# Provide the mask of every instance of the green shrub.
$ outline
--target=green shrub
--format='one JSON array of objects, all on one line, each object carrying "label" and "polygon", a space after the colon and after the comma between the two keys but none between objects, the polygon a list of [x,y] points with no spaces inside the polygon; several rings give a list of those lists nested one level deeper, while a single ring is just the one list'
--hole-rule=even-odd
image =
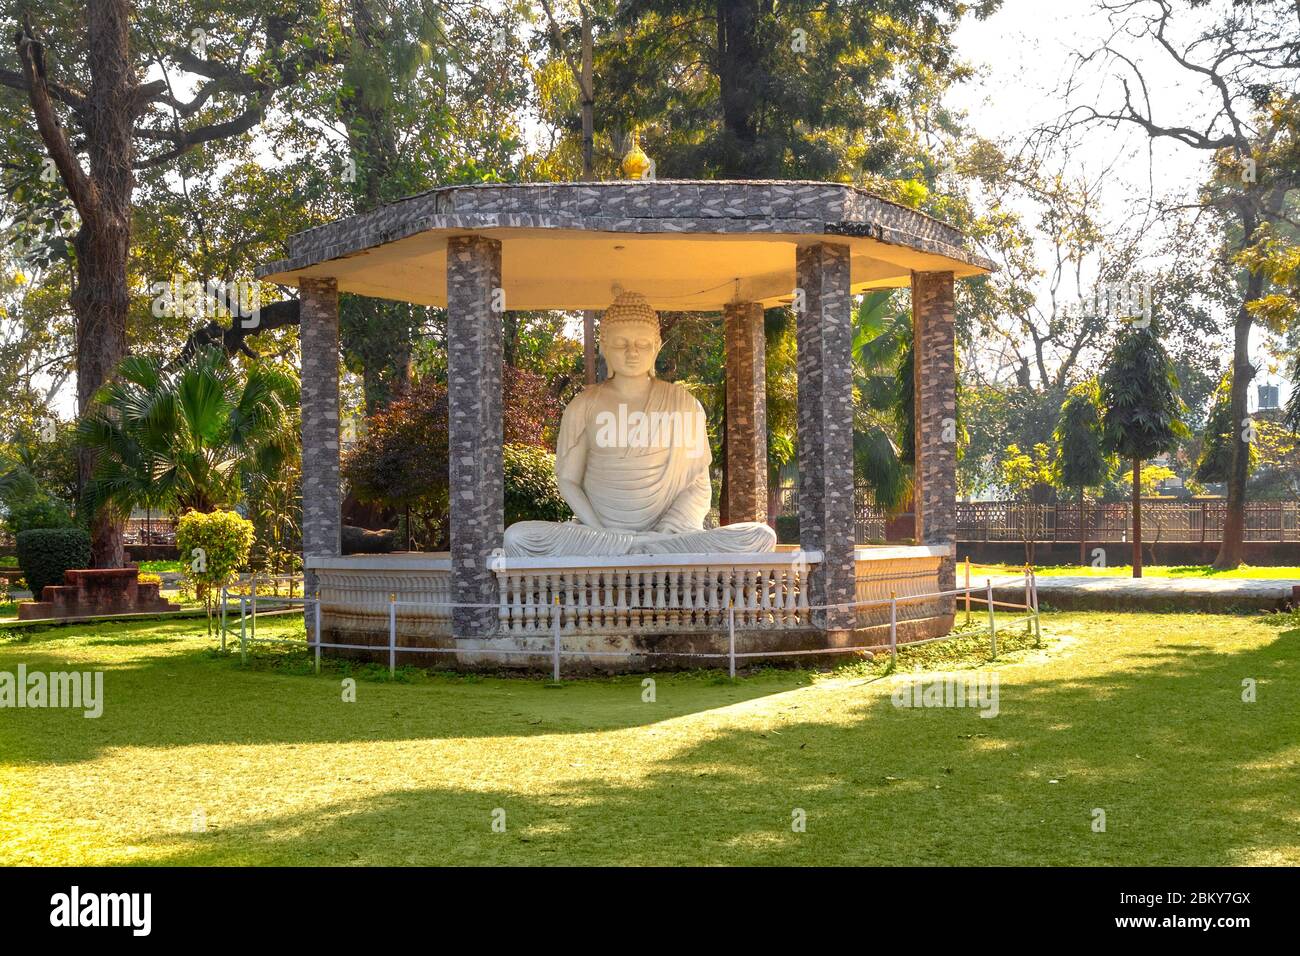
[{"label": "green shrub", "polygon": [[785,544],[799,544],[799,520],[797,515],[780,515],[775,520],[775,527],[778,542]]},{"label": "green shrub", "polygon": [[210,630],[213,596],[217,589],[231,582],[242,567],[246,566],[254,538],[253,523],[233,512],[219,511],[208,513],[189,511],[178,520],[176,532],[176,544],[185,565],[186,578],[193,585],[196,596],[203,600],[208,611]]},{"label": "green shrub", "polygon": [[555,456],[542,448],[528,445],[508,444],[502,448],[504,480],[504,516],[506,525],[525,520],[565,521],[571,517],[571,511],[559,492],[555,477]]},{"label": "green shrub", "polygon": [[16,537],[17,554],[19,565],[34,597],[39,601],[45,586],[62,584],[65,570],[89,567],[91,560],[91,545],[89,533],[79,528],[57,528],[53,529],[30,529],[20,532]]},{"label": "green shrub", "polygon": [[12,535],[16,536],[24,531],[38,529],[58,529],[75,527],[75,522],[68,507],[61,501],[47,495],[39,494],[19,503],[10,505],[5,521],[5,526]]}]

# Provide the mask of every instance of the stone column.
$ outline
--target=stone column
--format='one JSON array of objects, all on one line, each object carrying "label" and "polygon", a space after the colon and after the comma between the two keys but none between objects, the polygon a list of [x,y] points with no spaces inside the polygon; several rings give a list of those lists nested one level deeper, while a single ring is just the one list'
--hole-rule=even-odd
[{"label": "stone column", "polygon": [[[951,272],[913,273],[911,283],[915,354],[914,399],[915,456],[914,493],[917,544],[956,546],[956,402],[954,278]],[[950,555],[941,565],[940,590],[955,588],[955,555]],[[955,606],[953,599],[943,600],[941,613],[952,614]]]},{"label": "stone column", "polygon": [[767,520],[767,460],[764,317],[763,306],[757,303],[741,302],[724,306],[726,406],[726,453],[727,471],[725,512],[729,523]]},{"label": "stone column", "polygon": [[[851,351],[852,342],[849,250],[846,246],[823,243],[797,249],[795,302],[797,325],[799,512],[801,548],[823,552],[822,564],[813,575],[812,605],[840,604],[855,600],[854,492]],[[817,613],[813,619],[827,631],[845,633],[854,626],[855,615],[851,609]]]},{"label": "stone column", "polygon": [[[493,558],[503,553],[502,313],[505,307],[501,285],[501,242],[479,236],[459,236],[447,240],[447,293],[451,587],[454,602],[496,605],[498,590]],[[497,633],[496,609],[457,609],[453,613],[453,634],[459,638],[481,638]]]},{"label": "stone column", "polygon": [[[340,432],[339,393],[339,323],[337,282],[331,278],[301,278],[299,282],[300,306],[302,468],[302,535],[304,556],[333,556],[341,553]],[[314,595],[317,588],[317,574],[304,570],[305,594]],[[309,611],[306,616],[309,634],[313,626],[314,614]]]}]

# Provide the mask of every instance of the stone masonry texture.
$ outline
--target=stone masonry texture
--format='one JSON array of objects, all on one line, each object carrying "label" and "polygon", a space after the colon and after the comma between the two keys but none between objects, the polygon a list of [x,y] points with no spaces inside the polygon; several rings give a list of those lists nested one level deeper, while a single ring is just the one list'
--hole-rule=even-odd
[{"label": "stone masonry texture", "polygon": [[[333,556],[341,553],[340,429],[339,412],[339,325],[337,285],[332,279],[303,279],[299,281],[300,307],[302,463],[302,525],[304,556]],[[305,594],[315,595],[317,575],[308,570],[305,574]],[[313,615],[307,614],[309,630]]]},{"label": "stone masonry texture", "polygon": [[[956,539],[956,406],[954,277],[951,272],[913,273],[912,287],[915,363],[914,388],[915,429],[915,462],[914,485],[917,543],[953,547]],[[955,588],[955,562],[953,556],[944,561],[940,574],[941,590]],[[951,613],[952,601],[946,601],[947,612]]]},{"label": "stone masonry texture", "polygon": [[764,310],[760,304],[743,302],[726,305],[724,312],[726,367],[725,371],[727,446],[726,516],[729,523],[767,520],[767,457]]},{"label": "stone masonry texture", "polygon": [[494,184],[439,187],[369,211],[290,236],[287,258],[258,268],[260,276],[301,269],[433,229],[455,229],[470,232],[496,228],[547,228],[633,233],[762,233],[867,237],[991,269],[993,263],[962,248],[962,234],[950,225],[846,184],[805,181],[700,181],[655,180],[638,182]]},{"label": "stone masonry texture", "polygon": [[[800,546],[806,551],[821,550],[823,561],[813,577],[812,605],[852,603],[856,587],[855,569],[851,349],[852,342],[849,250],[843,245],[820,243],[798,249],[796,256],[796,306]],[[829,631],[847,631],[853,627],[853,610],[831,610],[814,616]],[[798,292],[803,291],[803,309],[799,309]]]},{"label": "stone masonry texture", "polygon": [[450,238],[447,252],[448,332],[449,465],[451,581],[454,602],[494,605],[486,609],[456,608],[453,614],[453,631],[457,638],[477,638],[495,634],[497,627],[496,603],[499,597],[493,560],[503,553],[502,311],[509,306],[500,300],[501,272],[501,242],[476,235]]}]

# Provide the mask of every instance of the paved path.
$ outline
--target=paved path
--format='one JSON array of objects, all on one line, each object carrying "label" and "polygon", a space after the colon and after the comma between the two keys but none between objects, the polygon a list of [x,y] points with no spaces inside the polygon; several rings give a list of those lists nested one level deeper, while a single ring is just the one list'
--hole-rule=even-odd
[{"label": "paved path", "polygon": [[[1300,579],[1248,579],[1181,577],[1151,577],[1138,579],[1116,576],[1038,576],[1039,605],[1063,609],[1116,609],[1187,610],[1280,609],[1292,599],[1293,587],[1300,586]],[[1024,595],[1022,586],[1006,590]]]}]

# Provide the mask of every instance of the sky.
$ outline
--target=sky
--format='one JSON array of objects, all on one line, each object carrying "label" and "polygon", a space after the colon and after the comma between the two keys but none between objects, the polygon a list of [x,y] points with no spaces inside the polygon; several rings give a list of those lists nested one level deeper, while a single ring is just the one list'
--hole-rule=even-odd
[{"label": "sky", "polygon": [[[967,114],[969,123],[983,136],[997,141],[1022,139],[1037,126],[1058,119],[1069,106],[1094,102],[1099,110],[1119,104],[1120,86],[1109,78],[1104,86],[1080,89],[1067,98],[1065,88],[1075,56],[1093,52],[1112,31],[1106,16],[1094,0],[1004,0],[999,10],[982,22],[968,16],[955,31],[954,41],[959,56],[977,71],[976,79],[952,88],[946,104]],[[1206,153],[1166,140],[1150,141],[1145,133],[1130,124],[1117,129],[1094,125],[1079,141],[1075,154],[1082,167],[1095,172],[1112,166],[1115,180],[1103,193],[1105,209],[1117,220],[1129,213],[1131,196],[1151,191],[1164,196],[1191,195],[1208,174]],[[1201,115],[1212,101],[1203,87],[1188,83],[1187,73],[1150,42],[1125,46],[1149,82],[1156,120]],[[1281,400],[1285,402],[1291,386],[1283,377],[1262,372],[1255,382],[1281,385]],[[1252,337],[1252,351],[1261,357],[1259,329]]]}]

